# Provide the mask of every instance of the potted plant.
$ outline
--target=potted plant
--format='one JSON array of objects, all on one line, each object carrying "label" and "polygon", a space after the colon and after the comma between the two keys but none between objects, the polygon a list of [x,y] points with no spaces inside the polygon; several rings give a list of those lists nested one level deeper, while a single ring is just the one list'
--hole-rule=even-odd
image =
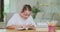
[{"label": "potted plant", "polygon": [[41,11],[39,8],[41,8],[39,6],[39,2],[37,1],[36,5],[32,7],[32,15],[34,20],[35,18],[37,14],[37,13]]}]

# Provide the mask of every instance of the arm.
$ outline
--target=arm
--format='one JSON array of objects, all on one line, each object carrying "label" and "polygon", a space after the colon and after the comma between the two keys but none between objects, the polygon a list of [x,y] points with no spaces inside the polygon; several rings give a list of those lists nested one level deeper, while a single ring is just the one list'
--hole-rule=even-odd
[{"label": "arm", "polygon": [[15,29],[15,26],[11,25],[13,26],[8,26],[7,29]]},{"label": "arm", "polygon": [[22,25],[10,25],[12,26],[8,26],[7,29],[11,29],[22,28]]},{"label": "arm", "polygon": [[10,29],[14,29],[15,25],[16,18],[16,14],[14,14],[11,18],[11,20],[10,18],[7,24],[7,28]]},{"label": "arm", "polygon": [[35,26],[33,25],[27,25],[28,28],[35,30]]}]

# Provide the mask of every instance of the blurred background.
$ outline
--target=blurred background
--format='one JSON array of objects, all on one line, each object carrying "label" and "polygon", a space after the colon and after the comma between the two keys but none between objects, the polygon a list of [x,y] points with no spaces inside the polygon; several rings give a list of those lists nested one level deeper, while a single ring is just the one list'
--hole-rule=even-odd
[{"label": "blurred background", "polygon": [[[46,23],[46,22],[50,22],[53,20],[56,22],[56,27],[60,27],[60,0],[4,0],[4,1],[3,0],[0,0],[1,1],[1,3],[0,3],[0,24],[1,24],[1,27],[4,27],[4,24],[6,26],[6,25],[9,19],[11,18],[11,16],[13,16],[14,13],[19,13],[21,10],[23,6],[23,5],[28,4],[31,5],[32,8],[32,14],[31,14],[36,24],[38,25],[37,23],[41,22],[40,23]],[[4,3],[2,4],[2,1],[3,1]],[[1,8],[1,7],[4,7],[4,8]],[[3,5],[3,4],[5,4]],[[2,6],[1,5],[2,5]],[[1,20],[2,19],[2,20]],[[4,21],[3,21],[4,20]]]}]

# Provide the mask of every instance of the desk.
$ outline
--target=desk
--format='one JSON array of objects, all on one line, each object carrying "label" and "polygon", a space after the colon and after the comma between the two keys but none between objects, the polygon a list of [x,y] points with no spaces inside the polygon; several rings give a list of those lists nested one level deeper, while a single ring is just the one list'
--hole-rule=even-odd
[{"label": "desk", "polygon": [[47,31],[41,31],[40,29],[36,30],[20,30],[20,31],[12,29],[0,29],[0,32],[49,32]]},{"label": "desk", "polygon": [[16,30],[10,29],[6,29],[6,32],[36,32],[36,30]]}]

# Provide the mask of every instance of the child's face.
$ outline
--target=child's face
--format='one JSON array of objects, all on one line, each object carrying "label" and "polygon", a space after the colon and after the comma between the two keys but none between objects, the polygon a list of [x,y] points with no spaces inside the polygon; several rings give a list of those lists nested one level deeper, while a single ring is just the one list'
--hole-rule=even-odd
[{"label": "child's face", "polygon": [[22,15],[23,18],[26,19],[30,16],[31,13],[32,12],[27,10],[23,12]]}]

